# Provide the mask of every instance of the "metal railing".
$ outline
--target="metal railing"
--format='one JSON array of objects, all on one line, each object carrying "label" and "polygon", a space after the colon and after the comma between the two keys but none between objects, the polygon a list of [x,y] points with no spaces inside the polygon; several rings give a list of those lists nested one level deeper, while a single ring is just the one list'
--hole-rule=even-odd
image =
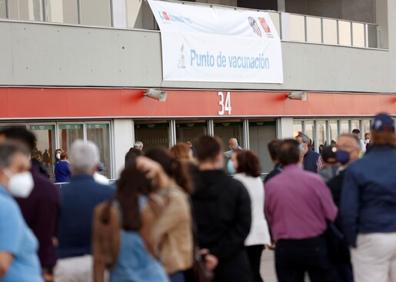
[{"label": "metal railing", "polygon": [[[381,46],[381,37],[388,35],[381,33],[377,24],[346,20],[297,14],[274,11],[264,11],[269,13],[282,40],[288,42],[296,42],[328,45],[345,46],[359,48],[365,48],[384,49],[388,46]],[[50,6],[51,0],[35,0],[37,7],[31,15],[30,21],[38,21],[51,22],[51,11]],[[148,7],[143,7],[148,4],[146,2],[139,8],[144,10],[144,16],[147,19],[142,27],[143,29],[154,30],[158,29],[153,15]],[[10,0],[0,0],[0,18],[11,19],[9,11],[10,9]],[[81,0],[75,0],[75,20],[74,25],[79,25],[83,22],[80,10]],[[188,4],[199,5],[222,6],[204,3],[194,2],[188,2]],[[109,15],[111,19],[107,20],[108,23],[114,23],[114,16],[110,10]],[[237,10],[246,10],[246,8],[223,6],[230,8]],[[136,28],[136,25],[127,24],[126,28]],[[62,16],[62,21],[66,21]],[[22,19],[13,19],[17,21]],[[108,29],[112,26],[106,26]],[[111,4],[108,8],[111,9]]]},{"label": "metal railing", "polygon": [[361,48],[381,48],[378,38],[378,25],[370,23],[352,21],[340,19],[304,15],[270,11],[269,12],[278,31],[283,41],[297,42],[317,44],[334,45]]}]

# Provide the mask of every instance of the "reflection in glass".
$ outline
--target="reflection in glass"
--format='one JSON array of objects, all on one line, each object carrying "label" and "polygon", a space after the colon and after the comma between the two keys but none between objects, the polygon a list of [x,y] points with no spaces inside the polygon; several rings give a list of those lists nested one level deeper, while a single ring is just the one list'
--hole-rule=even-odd
[{"label": "reflection in glass", "polygon": [[352,23],[353,42],[353,46],[358,47],[364,48],[365,46],[365,25],[362,23]]},{"label": "reflection in glass", "polygon": [[302,126],[302,121],[294,120],[293,125],[293,137],[295,137],[299,134],[298,133],[303,131]]},{"label": "reflection in glass", "polygon": [[135,123],[135,141],[142,141],[144,145],[144,151],[145,151],[151,148],[160,147],[164,147],[169,148],[169,123]]},{"label": "reflection in glass", "polygon": [[32,151],[32,157],[41,162],[49,174],[51,179],[54,179],[54,172],[53,168],[55,161],[54,153],[55,151],[55,131],[53,125],[30,125],[30,129],[35,135],[37,139],[37,144],[36,148]]},{"label": "reflection in glass", "polygon": [[110,143],[109,128],[108,124],[87,124],[87,140],[94,142],[98,147],[100,156],[100,160],[103,165],[103,169],[102,174],[110,178],[110,167],[111,169],[110,160]]},{"label": "reflection in glass", "polygon": [[182,121],[184,122],[177,122],[176,127],[176,134],[177,142],[183,142],[192,141],[202,135],[206,134],[207,132],[207,128],[206,123],[205,121],[201,122],[192,121],[190,122]]},{"label": "reflection in glass", "polygon": [[325,121],[321,120],[322,121],[317,121],[316,126],[317,124],[317,138],[318,146],[322,145],[326,145],[326,125]]},{"label": "reflection in glass", "polygon": [[63,22],[66,23],[73,24],[77,24],[79,23],[78,14],[78,0],[63,0]]},{"label": "reflection in glass", "polygon": [[42,0],[28,0],[30,1],[22,0],[12,0],[7,2],[8,6],[9,16],[10,19],[21,20],[42,21],[43,19],[43,11]]},{"label": "reflection in glass", "polygon": [[311,140],[313,143],[314,139],[313,141],[314,126],[314,122],[312,121],[304,121],[304,134],[308,136]]},{"label": "reflection in glass", "polygon": [[337,141],[338,135],[338,125],[336,120],[332,120],[328,122],[330,128],[329,133],[330,133],[329,140],[328,144],[330,144]]},{"label": "reflection in glass", "polygon": [[60,132],[60,139],[61,149],[63,149],[67,154],[70,150],[70,148],[73,142],[78,139],[83,139],[83,125],[81,124],[62,124],[59,126]]},{"label": "reflection in glass", "polygon": [[223,122],[221,123],[215,123],[214,126],[214,134],[222,140],[224,144],[224,148],[227,152],[228,148],[228,142],[230,138],[237,138],[238,142],[241,147],[243,143],[243,134],[242,123],[240,122]]},{"label": "reflection in glass", "polygon": [[0,0],[0,18],[7,18],[7,4],[6,0]]},{"label": "reflection in glass", "polygon": [[340,120],[340,134],[349,133],[349,124],[348,120]]}]

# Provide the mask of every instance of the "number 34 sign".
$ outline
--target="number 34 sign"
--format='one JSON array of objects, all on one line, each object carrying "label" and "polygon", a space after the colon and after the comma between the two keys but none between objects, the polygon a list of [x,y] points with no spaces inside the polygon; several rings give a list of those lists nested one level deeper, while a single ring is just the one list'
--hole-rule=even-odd
[{"label": "number 34 sign", "polygon": [[225,115],[231,115],[232,110],[231,101],[231,93],[229,92],[223,93],[225,92],[218,92],[219,100],[219,107],[218,115],[222,116]]}]

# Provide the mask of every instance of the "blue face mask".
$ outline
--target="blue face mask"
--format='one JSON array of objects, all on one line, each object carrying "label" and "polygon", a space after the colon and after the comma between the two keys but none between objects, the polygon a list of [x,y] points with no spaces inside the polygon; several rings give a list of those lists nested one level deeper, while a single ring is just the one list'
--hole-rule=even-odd
[{"label": "blue face mask", "polygon": [[350,161],[350,157],[349,152],[342,150],[337,150],[336,153],[336,158],[337,162],[338,162],[342,165],[346,165]]},{"label": "blue face mask", "polygon": [[236,172],[236,171],[233,164],[232,160],[228,160],[227,165],[227,172],[231,175],[235,174]]}]

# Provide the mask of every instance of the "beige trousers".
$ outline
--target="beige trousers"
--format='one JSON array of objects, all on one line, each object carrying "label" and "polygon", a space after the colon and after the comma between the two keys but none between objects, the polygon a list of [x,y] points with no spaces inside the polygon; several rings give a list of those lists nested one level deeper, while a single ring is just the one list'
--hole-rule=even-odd
[{"label": "beige trousers", "polygon": [[355,282],[396,282],[396,233],[374,233],[370,234],[359,234],[357,240],[357,248],[352,248],[351,251],[354,276]]},{"label": "beige trousers", "polygon": [[77,257],[62,259],[58,260],[57,265],[55,269],[55,282],[92,282],[92,256],[87,255],[85,256]]}]

